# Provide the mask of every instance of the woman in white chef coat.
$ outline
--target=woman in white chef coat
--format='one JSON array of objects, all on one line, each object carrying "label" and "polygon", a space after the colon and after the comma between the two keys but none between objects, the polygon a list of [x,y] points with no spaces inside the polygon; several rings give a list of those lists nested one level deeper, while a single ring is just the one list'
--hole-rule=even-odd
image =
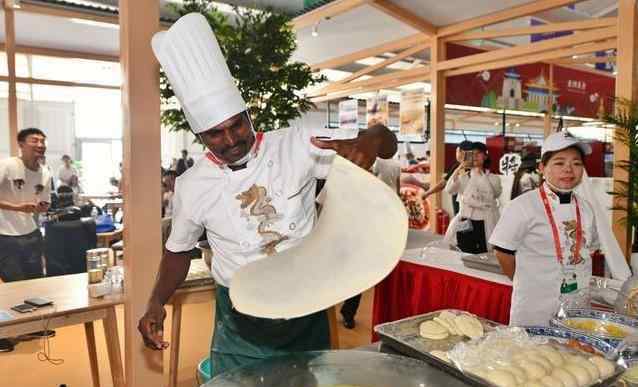
[{"label": "woman in white chef coat", "polygon": [[551,134],[544,142],[539,169],[545,179],[541,186],[518,197],[506,207],[490,239],[504,273],[513,279],[513,290],[510,314],[510,325],[520,326],[529,325],[546,325],[558,309],[561,299],[568,299],[574,296],[576,291],[587,288],[592,272],[591,253],[598,249],[598,238],[593,209],[590,203],[573,191],[580,184],[584,171],[584,157],[591,153],[591,147],[566,132]]},{"label": "woman in white chef coat", "polygon": [[[474,142],[471,149],[472,157],[460,165],[447,182],[445,189],[450,195],[458,194],[458,201],[460,205],[459,213],[452,219],[444,240],[453,245],[457,245],[464,252],[477,254],[487,252],[490,248],[487,243],[490,235],[499,218],[499,213],[497,200],[501,193],[502,189],[499,177],[490,173],[486,168],[487,154],[487,148],[484,143]],[[465,172],[471,162],[471,168],[468,173]]]}]

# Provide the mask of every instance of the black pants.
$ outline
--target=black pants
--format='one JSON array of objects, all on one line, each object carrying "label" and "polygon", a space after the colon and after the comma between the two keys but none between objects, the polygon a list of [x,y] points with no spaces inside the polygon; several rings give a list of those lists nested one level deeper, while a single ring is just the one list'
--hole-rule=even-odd
[{"label": "black pants", "polygon": [[485,234],[485,225],[483,220],[471,220],[473,231],[457,232],[457,241],[458,247],[461,251],[472,254],[479,254],[487,252],[487,246]]},{"label": "black pants", "polygon": [[344,303],[341,308],[340,312],[345,319],[354,319],[360,303],[362,295],[360,294],[347,299]]},{"label": "black pants", "polygon": [[38,228],[30,234],[19,236],[12,236],[0,235],[0,279],[5,282],[11,282],[15,281],[39,278],[43,276],[42,259],[42,236]]}]

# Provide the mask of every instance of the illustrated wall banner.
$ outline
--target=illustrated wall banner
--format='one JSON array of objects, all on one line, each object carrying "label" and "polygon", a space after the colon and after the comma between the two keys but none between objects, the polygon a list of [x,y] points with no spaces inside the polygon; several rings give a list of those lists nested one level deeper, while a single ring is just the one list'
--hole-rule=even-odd
[{"label": "illustrated wall banner", "polygon": [[389,119],[389,103],[387,95],[381,94],[376,94],[375,96],[367,99],[367,125],[368,127],[372,126],[376,124],[381,124],[388,127]]},{"label": "illustrated wall banner", "polygon": [[400,110],[400,134],[407,135],[422,136],[424,131],[425,117],[425,97],[424,92],[421,88],[417,90],[411,90],[403,91],[401,95]]}]

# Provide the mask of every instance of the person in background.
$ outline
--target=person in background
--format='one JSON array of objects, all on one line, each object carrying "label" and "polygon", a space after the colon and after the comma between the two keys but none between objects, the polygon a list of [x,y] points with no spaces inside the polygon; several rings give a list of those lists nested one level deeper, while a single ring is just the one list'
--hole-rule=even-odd
[{"label": "person in background", "polygon": [[540,184],[540,177],[537,171],[536,157],[532,155],[529,155],[522,160],[521,165],[515,174],[512,186],[511,196],[511,200],[526,192],[536,189]]},{"label": "person in background", "polygon": [[[385,183],[395,192],[399,195],[400,184],[401,166],[399,162],[392,159],[386,159],[378,158],[372,168],[372,173]],[[343,326],[348,329],[352,329],[356,326],[355,318],[361,299],[361,294],[349,298],[345,301],[340,310],[340,314],[342,315]]]},{"label": "person in background", "polygon": [[173,206],[172,201],[174,193],[175,187],[175,180],[177,176],[176,172],[173,170],[167,170],[164,174],[162,180],[162,190],[163,194],[162,201],[163,217],[171,217],[173,212]]},{"label": "person in background", "polygon": [[[18,143],[21,153],[19,157],[13,157],[0,161],[0,279],[4,282],[11,282],[42,277],[43,273],[42,258],[42,235],[33,214],[45,213],[49,208],[52,178],[48,170],[40,165],[40,160],[44,157],[46,150],[46,136],[40,129],[34,128],[20,130],[17,137]],[[13,344],[4,338],[0,343],[0,351],[13,351]]]},{"label": "person in background", "polygon": [[[452,220],[445,236],[446,242],[457,246],[461,250],[468,253],[478,254],[487,252],[490,248],[487,242],[499,218],[499,212],[497,200],[502,192],[501,182],[499,177],[490,173],[487,167],[488,156],[485,144],[476,141],[472,145],[472,158],[465,158],[446,183],[445,191],[451,194],[458,194],[457,198],[460,206],[459,212]],[[466,168],[470,168],[468,173]]]},{"label": "person in background", "polygon": [[514,281],[510,313],[510,324],[515,326],[532,325],[546,326],[557,311],[561,301],[573,299],[578,290],[588,289],[592,271],[591,254],[600,247],[593,206],[574,191],[584,177],[584,157],[592,152],[590,146],[565,131],[549,135],[543,143],[539,168],[545,181],[537,188],[519,196],[508,204],[490,239],[503,272]]},{"label": "person in background", "polygon": [[[446,171],[444,176],[442,180],[435,185],[426,190],[425,197],[426,198],[433,194],[441,191],[445,188],[446,184],[452,175],[459,167],[463,162],[466,152],[473,152],[472,148],[473,146],[471,141],[466,140],[459,143],[456,149],[455,155],[456,159],[454,164]],[[457,194],[452,194],[452,203],[455,216],[459,211],[459,204],[457,200]],[[468,158],[472,158],[472,156]]]},{"label": "person in background", "polygon": [[188,152],[185,148],[181,152],[182,156],[177,162],[176,170],[177,176],[181,176],[186,170],[194,165],[194,161],[192,158],[188,157]]},{"label": "person in background", "polygon": [[79,173],[77,169],[72,165],[72,160],[70,156],[65,154],[61,159],[63,161],[63,165],[60,166],[57,172],[57,176],[59,185],[65,185],[71,187],[75,192],[79,192]]}]

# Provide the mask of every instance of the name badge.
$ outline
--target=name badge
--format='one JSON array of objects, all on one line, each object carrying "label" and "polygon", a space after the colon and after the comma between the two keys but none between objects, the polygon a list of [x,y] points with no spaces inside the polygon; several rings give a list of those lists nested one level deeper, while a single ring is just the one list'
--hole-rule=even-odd
[{"label": "name badge", "polygon": [[563,265],[562,273],[562,277],[560,289],[560,294],[566,294],[574,292],[578,289],[578,279],[576,271],[574,269],[565,267]]}]

